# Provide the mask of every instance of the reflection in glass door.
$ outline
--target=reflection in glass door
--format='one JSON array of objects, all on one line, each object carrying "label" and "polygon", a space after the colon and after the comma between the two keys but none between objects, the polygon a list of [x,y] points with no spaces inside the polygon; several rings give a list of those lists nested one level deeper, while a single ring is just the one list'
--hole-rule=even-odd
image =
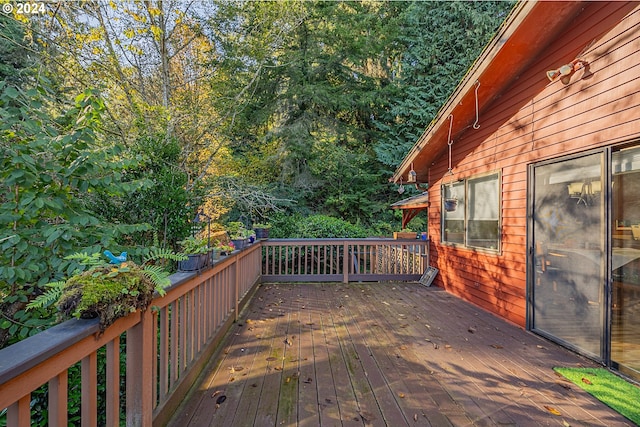
[{"label": "reflection in glass door", "polygon": [[618,369],[635,378],[640,378],[640,148],[634,148],[617,151],[612,154],[612,257],[611,265],[613,282],[611,340],[611,360]]},{"label": "reflection in glass door", "polygon": [[568,346],[597,358],[603,358],[604,270],[604,218],[603,175],[604,154],[598,153],[553,163],[538,165],[533,168],[533,217],[532,228],[533,276],[531,292],[532,298],[532,327],[535,331],[561,342]]}]

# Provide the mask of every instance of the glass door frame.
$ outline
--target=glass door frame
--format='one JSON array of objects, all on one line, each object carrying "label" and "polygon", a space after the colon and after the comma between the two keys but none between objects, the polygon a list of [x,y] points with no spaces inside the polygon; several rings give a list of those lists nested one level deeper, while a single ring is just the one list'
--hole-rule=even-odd
[{"label": "glass door frame", "polygon": [[[606,147],[568,155],[565,155],[529,164],[527,172],[527,203],[526,207],[527,213],[527,245],[526,316],[526,329],[553,341],[574,351],[609,366],[611,362],[611,306],[612,290],[611,253],[611,219],[612,211],[611,186],[612,176],[611,159],[612,147]],[[534,171],[538,167],[567,161],[594,154],[601,154],[603,165],[601,165],[603,183],[602,187],[604,208],[602,217],[604,238],[603,245],[604,289],[602,290],[603,304],[600,316],[600,338],[601,342],[599,355],[586,352],[571,343],[554,336],[549,333],[534,328],[534,303],[536,258],[534,228],[534,215],[535,176]]]}]

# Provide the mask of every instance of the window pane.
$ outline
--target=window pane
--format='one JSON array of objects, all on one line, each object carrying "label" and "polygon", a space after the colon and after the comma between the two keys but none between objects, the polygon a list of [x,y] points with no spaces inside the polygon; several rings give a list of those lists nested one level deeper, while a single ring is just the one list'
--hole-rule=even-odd
[{"label": "window pane", "polygon": [[499,200],[499,176],[496,174],[468,181],[469,201],[468,200],[469,210],[467,245],[469,246],[493,249],[498,249],[499,237],[499,215],[500,209]]},{"label": "window pane", "polygon": [[464,243],[464,230],[465,208],[465,191],[464,182],[458,182],[442,186],[443,202],[442,210],[443,226],[442,235],[444,241],[454,243]]}]

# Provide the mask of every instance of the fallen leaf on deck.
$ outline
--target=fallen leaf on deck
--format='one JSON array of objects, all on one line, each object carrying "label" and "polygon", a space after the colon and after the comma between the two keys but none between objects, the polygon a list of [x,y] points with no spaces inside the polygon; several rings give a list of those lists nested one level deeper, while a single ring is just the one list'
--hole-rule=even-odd
[{"label": "fallen leaf on deck", "polygon": [[223,392],[223,390],[216,390],[211,396],[212,398],[215,397]]},{"label": "fallen leaf on deck", "polygon": [[544,407],[552,414],[559,416],[561,416],[561,412],[556,409],[552,407],[548,406],[545,405]]},{"label": "fallen leaf on deck", "polygon": [[277,358],[272,356],[268,357],[267,356],[266,361],[273,361],[277,360]]},{"label": "fallen leaf on deck", "polygon": [[583,377],[581,380],[582,382],[586,384],[590,385],[594,384],[588,379]]},{"label": "fallen leaf on deck", "polygon": [[382,303],[388,306],[390,306],[390,304],[388,302],[384,301],[382,301]]},{"label": "fallen leaf on deck", "polygon": [[313,379],[309,377],[310,378],[307,378],[306,380],[302,381],[307,384],[311,384],[313,380]]},{"label": "fallen leaf on deck", "polygon": [[475,333],[476,329],[473,327],[469,327],[468,330],[469,333]]},{"label": "fallen leaf on deck", "polygon": [[503,349],[503,346],[495,344],[492,344],[491,347],[498,349]]},{"label": "fallen leaf on deck", "polygon": [[366,423],[373,421],[376,419],[374,415],[366,411],[358,411],[358,413],[363,421]]},{"label": "fallen leaf on deck", "polygon": [[277,366],[273,368],[274,370],[278,371],[282,371],[282,367],[278,366]]},{"label": "fallen leaf on deck", "polygon": [[404,398],[405,396],[405,394],[400,392],[399,394],[398,392],[398,396],[401,398]]}]

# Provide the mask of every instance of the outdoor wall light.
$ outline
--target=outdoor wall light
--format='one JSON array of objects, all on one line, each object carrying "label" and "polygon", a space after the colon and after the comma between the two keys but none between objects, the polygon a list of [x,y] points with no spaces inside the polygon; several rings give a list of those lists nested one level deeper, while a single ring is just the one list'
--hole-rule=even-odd
[{"label": "outdoor wall light", "polygon": [[586,62],[580,59],[576,59],[570,63],[563,65],[557,69],[547,71],[546,74],[549,80],[552,82],[556,81],[559,78],[562,83],[566,85],[570,82],[571,77],[578,69],[585,68],[587,64]]}]

